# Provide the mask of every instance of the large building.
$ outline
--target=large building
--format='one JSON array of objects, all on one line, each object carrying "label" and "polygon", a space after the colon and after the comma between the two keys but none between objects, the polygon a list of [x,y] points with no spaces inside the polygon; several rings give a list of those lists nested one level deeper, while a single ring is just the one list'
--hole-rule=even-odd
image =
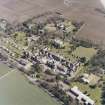
[{"label": "large building", "polygon": [[69,92],[68,93],[69,96],[76,100],[77,100],[77,102],[82,104],[85,105],[95,105],[95,102],[90,98],[81,92],[78,88],[79,87],[74,86],[76,87],[71,88]]}]

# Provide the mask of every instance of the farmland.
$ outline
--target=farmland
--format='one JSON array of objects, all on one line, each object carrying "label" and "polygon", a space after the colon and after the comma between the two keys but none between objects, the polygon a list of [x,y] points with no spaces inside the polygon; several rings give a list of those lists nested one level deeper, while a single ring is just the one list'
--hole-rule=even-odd
[{"label": "farmland", "polygon": [[85,0],[71,0],[71,4],[72,5],[68,6],[65,5],[63,0],[33,0],[4,0],[6,1],[0,0],[0,17],[9,20],[9,21],[14,23],[21,22],[28,19],[29,18],[45,12],[48,11],[57,11],[61,12],[64,16],[68,17],[73,20],[84,21],[85,23],[84,29],[83,27],[82,30],[79,31],[78,35],[85,38],[86,39],[90,39],[94,41],[95,42],[101,43],[102,42],[104,43],[105,38],[104,33],[105,33],[104,26],[105,28],[105,23],[104,14],[97,11],[96,12],[96,8],[102,9],[102,11],[104,11],[103,7],[100,1],[98,0],[93,0],[89,1]]},{"label": "farmland", "polygon": [[97,51],[93,48],[86,48],[79,46],[81,47],[76,48],[76,49],[73,53],[73,55],[75,55],[79,57],[86,57],[87,60],[90,60],[91,57],[95,55]]}]

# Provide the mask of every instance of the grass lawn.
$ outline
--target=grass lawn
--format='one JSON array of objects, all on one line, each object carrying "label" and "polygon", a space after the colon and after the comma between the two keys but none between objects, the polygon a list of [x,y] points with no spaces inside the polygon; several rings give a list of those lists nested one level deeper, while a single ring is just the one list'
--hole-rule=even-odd
[{"label": "grass lawn", "polygon": [[[17,37],[13,39],[14,38],[3,39],[2,42],[3,46],[4,46],[8,49],[9,49],[10,52],[14,53],[15,58],[16,58],[20,57],[21,53],[22,55],[23,49],[24,48],[27,46],[23,46],[27,43],[28,43],[26,39],[26,35],[25,37],[24,33],[19,33],[19,35],[17,35]],[[20,42],[21,42],[21,43],[20,44]]]},{"label": "grass lawn", "polygon": [[89,60],[90,60],[91,57],[95,55],[97,51],[93,48],[89,48],[81,47],[82,46],[76,48],[76,49],[72,54],[79,57],[86,57],[88,61]]},{"label": "grass lawn", "polygon": [[28,43],[26,34],[23,32],[16,32],[13,37],[13,38],[17,45],[18,44],[20,46],[26,46],[27,44]]},{"label": "grass lawn", "polygon": [[72,82],[71,85],[71,87],[76,86],[80,89],[80,91],[84,92],[83,93],[87,91],[87,93],[91,99],[92,99],[97,103],[94,105],[101,105],[100,101],[101,97],[101,88],[96,87],[95,89],[90,88],[89,85],[84,84],[79,82]]},{"label": "grass lawn", "polygon": [[64,24],[66,28],[67,33],[70,33],[68,32],[73,33],[73,30],[77,29],[76,28],[72,23],[70,20],[68,20],[64,22]]},{"label": "grass lawn", "polygon": [[24,76],[18,71],[11,71],[9,75],[4,77],[5,78],[0,79],[0,105],[61,105],[57,103],[55,99],[51,98],[48,94],[43,91],[43,90],[36,86],[34,86],[28,83]]},{"label": "grass lawn", "polygon": [[[78,58],[75,57],[86,57],[87,60],[90,60],[91,57],[95,55],[97,51],[93,48],[89,48],[81,47],[82,46],[75,48],[77,49],[72,52],[71,51],[71,47],[74,45],[67,43],[69,42],[65,42],[64,44],[65,48],[57,49],[52,46],[49,45],[49,49],[50,48],[52,52],[57,53],[67,59],[73,62]],[[73,55],[75,56],[72,56]]]},{"label": "grass lawn", "polygon": [[72,56],[70,53],[71,48],[72,44],[70,44],[67,42],[64,43],[65,48],[57,49],[52,46],[51,48],[49,45],[51,52],[52,52],[56,53],[71,61],[73,62],[77,59],[73,57]]},{"label": "grass lawn", "polygon": [[77,69],[75,73],[74,72],[74,77],[78,78],[79,77],[85,73],[86,73],[87,69],[87,68],[82,65],[80,65]]}]

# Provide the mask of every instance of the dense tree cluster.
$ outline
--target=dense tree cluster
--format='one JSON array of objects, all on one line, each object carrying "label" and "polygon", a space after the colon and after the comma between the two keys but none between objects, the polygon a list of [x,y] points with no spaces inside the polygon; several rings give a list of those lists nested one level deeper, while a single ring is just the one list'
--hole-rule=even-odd
[{"label": "dense tree cluster", "polygon": [[77,39],[73,37],[71,43],[76,46],[76,47],[81,46],[88,48],[92,47],[93,45],[90,41],[86,40],[88,41],[85,40]]},{"label": "dense tree cluster", "polygon": [[57,98],[65,104],[63,105],[70,105],[71,99],[70,101],[70,97],[68,97],[64,91],[60,89],[56,86],[52,87],[51,87],[46,83],[44,82],[40,84],[41,86],[42,87],[43,87],[49,91],[51,93]]},{"label": "dense tree cluster", "polygon": [[105,69],[105,50],[98,50],[97,54],[94,56],[92,58],[90,62],[92,65],[92,66],[96,67],[94,66],[98,67],[97,66],[101,68]]},{"label": "dense tree cluster", "polygon": [[102,105],[105,105],[105,83],[102,89],[103,90],[102,95],[102,103],[101,101]]},{"label": "dense tree cluster", "polygon": [[[42,72],[42,68],[41,67],[39,64],[34,64],[36,65],[32,65],[28,73],[30,76],[30,74],[34,74],[37,73],[38,74]],[[37,75],[38,77],[40,76],[38,75]]]}]

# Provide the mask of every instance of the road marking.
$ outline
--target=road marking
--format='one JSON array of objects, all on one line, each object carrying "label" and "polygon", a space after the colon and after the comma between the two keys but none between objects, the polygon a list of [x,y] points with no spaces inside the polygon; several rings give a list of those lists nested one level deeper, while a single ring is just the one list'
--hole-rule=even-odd
[{"label": "road marking", "polygon": [[16,70],[11,70],[11,71],[0,77],[0,80],[6,77],[10,74]]}]

